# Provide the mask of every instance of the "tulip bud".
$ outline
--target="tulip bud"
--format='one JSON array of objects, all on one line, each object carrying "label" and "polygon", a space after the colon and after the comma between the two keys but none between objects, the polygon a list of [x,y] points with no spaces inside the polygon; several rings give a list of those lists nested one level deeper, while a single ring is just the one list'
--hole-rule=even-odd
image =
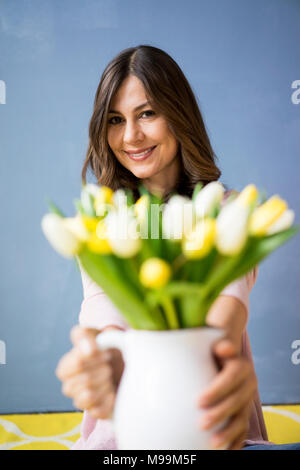
[{"label": "tulip bud", "polygon": [[80,214],[77,214],[76,217],[71,218],[64,218],[64,223],[67,228],[81,241],[84,242],[88,240],[89,238],[89,232],[86,227],[84,223]]},{"label": "tulip bud", "polygon": [[113,203],[112,199],[113,195],[114,194],[112,189],[108,187],[103,185],[99,189],[95,197],[94,204],[95,211],[97,216],[103,216],[109,205]]},{"label": "tulip bud", "polygon": [[215,241],[216,231],[216,220],[214,219],[205,218],[197,223],[194,229],[189,232],[183,241],[182,247],[184,255],[189,259],[199,259],[207,255],[211,250],[213,246]]},{"label": "tulip bud", "polygon": [[42,219],[41,224],[42,230],[45,236],[49,242],[58,253],[67,258],[71,258],[79,253],[82,247],[82,244],[78,237],[73,234],[68,228],[63,218],[58,215],[53,213],[50,213],[45,215]]},{"label": "tulip bud", "polygon": [[195,198],[194,204],[196,213],[198,217],[204,217],[210,214],[215,207],[220,204],[224,196],[224,189],[223,185],[219,182],[213,181],[205,186],[204,188],[200,190]]},{"label": "tulip bud", "polygon": [[138,199],[134,205],[134,211],[137,218],[140,223],[143,223],[145,220],[147,216],[147,212],[149,207],[149,201],[150,203],[149,196],[146,194],[144,194]]},{"label": "tulip bud", "polygon": [[116,209],[120,209],[126,207],[127,207],[127,196],[125,190],[124,190],[120,188],[113,193],[112,198],[112,202]]},{"label": "tulip bud", "polygon": [[223,207],[216,220],[216,245],[219,252],[226,256],[233,256],[239,254],[246,242],[248,237],[248,230],[249,208],[248,208],[236,203],[236,200]]},{"label": "tulip bud", "polygon": [[267,229],[266,234],[267,235],[272,235],[278,232],[288,229],[293,223],[295,216],[295,214],[293,210],[288,209]]},{"label": "tulip bud", "polygon": [[131,257],[138,253],[141,247],[141,241],[138,230],[138,221],[134,216],[134,212],[126,206],[120,209],[112,211],[104,218],[107,231],[107,238],[111,247],[113,252],[118,256],[122,258],[126,258]]},{"label": "tulip bud", "polygon": [[245,207],[249,207],[255,203],[257,199],[258,195],[258,193],[257,188],[252,184],[248,184],[243,190],[237,197],[235,200],[237,204],[241,204],[240,205]]},{"label": "tulip bud", "polygon": [[195,214],[194,207],[192,201],[188,198],[183,196],[177,195],[173,195],[163,209],[162,218],[162,223],[163,237],[175,241],[181,241],[185,234],[189,232],[192,228],[195,221]]},{"label": "tulip bud", "polygon": [[96,228],[96,232],[93,232],[90,237],[87,243],[87,247],[88,247],[90,251],[100,254],[108,254],[112,253],[112,249],[108,240],[107,235],[107,229],[104,220],[100,220],[102,221],[99,221]]},{"label": "tulip bud", "polygon": [[287,207],[287,203],[278,196],[274,195],[263,204],[255,209],[252,214],[249,221],[249,231],[251,235],[256,236],[261,236],[265,235],[269,227],[286,211]]},{"label": "tulip bud", "polygon": [[82,187],[81,194],[81,205],[86,215],[91,216],[95,216],[94,201],[95,197],[99,191],[99,187],[97,185],[93,184],[87,184]]},{"label": "tulip bud", "polygon": [[140,269],[139,278],[142,285],[148,288],[160,288],[164,286],[169,280],[171,276],[171,269],[169,264],[165,260],[153,257],[146,260],[142,265]]},{"label": "tulip bud", "polygon": [[88,230],[92,232],[95,232],[97,226],[99,221],[99,218],[92,216],[88,216],[84,214],[81,215],[83,223]]}]

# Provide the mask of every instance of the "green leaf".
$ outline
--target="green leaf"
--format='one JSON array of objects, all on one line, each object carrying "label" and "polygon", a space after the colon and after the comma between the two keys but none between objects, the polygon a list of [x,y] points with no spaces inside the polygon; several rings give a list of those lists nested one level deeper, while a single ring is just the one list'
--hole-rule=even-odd
[{"label": "green leaf", "polygon": [[46,202],[50,211],[51,212],[56,214],[60,216],[61,217],[65,217],[61,210],[47,197],[46,200]]},{"label": "green leaf", "polygon": [[206,314],[206,310],[202,307],[203,303],[203,299],[196,295],[190,295],[188,296],[184,296],[179,299],[180,305],[180,314],[181,322],[184,328],[190,328],[203,326],[205,323],[205,315],[203,315],[203,310]]},{"label": "green leaf", "polygon": [[81,206],[83,210],[85,215],[92,217],[94,217],[96,216],[96,212],[94,206],[94,201],[95,199],[93,195],[91,194],[83,187],[82,189],[81,200]]},{"label": "green leaf", "polygon": [[132,285],[119,269],[113,255],[99,255],[89,252],[85,247],[78,257],[83,267],[87,273],[104,291],[120,311],[128,323],[132,327],[137,329],[156,330],[166,329],[167,325],[160,311],[156,309],[150,310],[140,298]]},{"label": "green leaf", "polygon": [[138,190],[140,194],[140,196],[144,195],[148,195],[150,198],[150,193],[147,188],[146,188],[144,184],[140,184],[138,187]]},{"label": "green leaf", "polygon": [[85,215],[84,208],[83,210],[82,204],[80,199],[75,199],[74,202],[75,207],[78,213],[83,214],[81,215]]},{"label": "green leaf", "polygon": [[275,249],[279,248],[282,244],[286,242],[299,232],[300,228],[300,225],[298,225],[272,235],[266,237],[260,238],[251,237],[247,249],[242,258],[240,263],[236,267],[229,278],[229,282],[226,283],[226,285],[241,277],[247,273],[264,259],[272,253]]},{"label": "green leaf", "polygon": [[195,186],[193,190],[192,197],[192,201],[194,202],[196,198],[196,197],[203,187],[203,183],[202,182],[198,182]]},{"label": "green leaf", "polygon": [[219,294],[227,285],[246,274],[281,245],[287,241],[299,231],[300,226],[293,226],[291,228],[263,238],[250,237],[240,255],[233,257],[220,257],[218,268],[213,268],[212,273],[204,287],[204,296],[211,301],[216,298]]},{"label": "green leaf", "polygon": [[126,195],[127,200],[126,198],[127,206],[129,207],[133,205],[134,205],[134,200],[133,191],[129,188],[124,188],[124,191]]},{"label": "green leaf", "polygon": [[186,265],[191,265],[187,279],[193,282],[204,283],[208,276],[211,268],[218,256],[218,252],[215,247],[211,251],[208,255],[201,259],[189,260]]},{"label": "green leaf", "polygon": [[169,329],[176,329],[180,328],[180,327],[176,311],[175,306],[171,297],[166,295],[160,299],[160,303],[164,310],[165,316],[166,319],[169,327]]}]

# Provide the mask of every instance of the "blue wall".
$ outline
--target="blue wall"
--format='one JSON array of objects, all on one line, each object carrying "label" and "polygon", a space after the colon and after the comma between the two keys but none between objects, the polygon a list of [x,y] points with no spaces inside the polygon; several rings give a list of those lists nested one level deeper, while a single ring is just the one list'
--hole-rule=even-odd
[{"label": "blue wall", "polygon": [[[223,175],[222,181],[239,190],[251,181],[269,194],[280,193],[296,212],[296,224],[300,214],[299,171],[300,89],[293,89],[292,84],[299,87],[300,0],[188,0],[184,2],[169,0],[19,0],[0,0],[0,115],[1,285],[0,335],[1,349],[6,351],[6,364],[0,364],[0,413],[73,410],[72,402],[61,394],[61,385],[54,373],[59,358],[70,348],[69,331],[77,321],[82,299],[81,279],[75,265],[56,254],[41,234],[40,219],[47,209],[44,197],[51,196],[69,216],[74,213],[72,200],[80,194],[80,172],[87,144],[88,128],[95,91],[104,67],[122,49],[140,44],[149,44],[166,50],[181,66],[197,95]],[[292,342],[300,339],[299,288],[300,274],[299,261],[299,236],[282,247],[261,265],[257,282],[251,294],[249,330],[262,400],[266,403],[300,403],[299,361],[292,361]]]}]

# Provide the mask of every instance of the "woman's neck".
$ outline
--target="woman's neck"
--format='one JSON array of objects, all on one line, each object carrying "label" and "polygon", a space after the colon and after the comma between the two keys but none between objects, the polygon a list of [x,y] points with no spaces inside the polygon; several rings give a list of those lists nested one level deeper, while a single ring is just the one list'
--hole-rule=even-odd
[{"label": "woman's neck", "polygon": [[180,173],[180,163],[179,158],[176,158],[162,171],[151,177],[143,179],[142,182],[144,185],[151,193],[156,194],[162,197],[167,194],[175,188],[178,182],[179,177]]}]

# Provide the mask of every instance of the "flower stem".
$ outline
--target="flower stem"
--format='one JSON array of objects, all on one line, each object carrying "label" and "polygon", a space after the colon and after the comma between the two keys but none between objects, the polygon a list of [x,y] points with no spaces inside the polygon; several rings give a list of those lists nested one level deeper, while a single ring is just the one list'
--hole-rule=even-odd
[{"label": "flower stem", "polygon": [[169,326],[169,329],[179,329],[180,327],[173,301],[171,297],[164,295],[160,300],[160,302],[165,312],[166,319]]}]

